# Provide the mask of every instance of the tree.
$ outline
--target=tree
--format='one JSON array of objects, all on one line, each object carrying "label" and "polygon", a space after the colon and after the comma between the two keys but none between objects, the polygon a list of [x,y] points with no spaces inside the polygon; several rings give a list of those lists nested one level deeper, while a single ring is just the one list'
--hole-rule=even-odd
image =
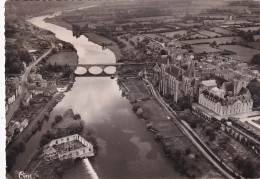
[{"label": "tree", "polygon": [[247,87],[249,90],[253,99],[254,105],[254,107],[256,107],[260,105],[260,99],[259,101],[260,95],[260,82],[257,80],[255,79],[253,80],[249,83]]},{"label": "tree", "polygon": [[189,147],[185,149],[185,155],[189,155],[191,153],[191,149]]},{"label": "tree", "polygon": [[57,52],[58,51],[54,48],[52,48],[52,54],[56,54]]},{"label": "tree", "polygon": [[78,114],[77,114],[73,116],[73,119],[78,120],[82,119],[80,118],[82,117]]},{"label": "tree", "polygon": [[56,115],[55,118],[55,122],[56,124],[62,121],[63,119],[64,118],[60,115]]},{"label": "tree", "polygon": [[28,51],[24,50],[21,50],[20,53],[20,57],[21,61],[22,61],[26,63],[28,65],[32,60],[31,56]]},{"label": "tree", "polygon": [[242,175],[247,178],[253,178],[255,174],[255,169],[253,163],[251,161],[247,160],[244,164],[242,172]]},{"label": "tree", "polygon": [[251,62],[252,64],[256,65],[260,65],[260,54],[255,54],[252,59]]},{"label": "tree", "polygon": [[162,49],[160,53],[162,54],[160,55],[168,55],[168,52],[166,50]]}]

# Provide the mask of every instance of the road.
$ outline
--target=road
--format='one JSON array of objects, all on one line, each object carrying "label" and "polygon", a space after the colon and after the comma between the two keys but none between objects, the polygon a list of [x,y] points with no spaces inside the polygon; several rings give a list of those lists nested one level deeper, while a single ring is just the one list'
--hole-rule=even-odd
[{"label": "road", "polygon": [[43,58],[47,56],[51,51],[54,46],[55,48],[55,44],[53,43],[51,43],[51,48],[41,56],[30,64],[26,69],[22,76],[20,77],[21,89],[21,93],[11,105],[10,104],[8,110],[6,114],[6,124],[7,126],[12,117],[15,112],[19,106],[21,102],[21,101],[25,95],[27,91],[26,84],[28,75],[29,75],[32,68],[39,63],[42,59]]},{"label": "road", "polygon": [[168,104],[166,104],[164,100],[162,98],[155,90],[153,87],[153,86],[148,80],[144,79],[145,82],[148,83],[153,94],[158,101],[164,108],[165,110],[172,119],[172,122],[176,124],[180,129],[191,141],[195,146],[208,160],[214,166],[226,177],[229,178],[233,178],[235,177],[231,174],[233,171],[230,167],[223,163],[221,159],[217,157],[214,153],[199,137],[187,124],[186,122],[181,120],[182,119],[179,119],[175,112],[170,108]]},{"label": "road", "polygon": [[53,106],[56,101],[57,100],[61,99],[63,95],[63,93],[58,92],[54,94],[54,95],[42,109],[38,112],[34,118],[35,119],[31,119],[27,127],[14,139],[13,140],[7,147],[7,150],[11,148],[18,143],[15,142],[18,141],[19,141],[23,139],[26,135],[31,133],[32,128],[36,125],[37,125],[38,120],[47,112],[49,108]]}]

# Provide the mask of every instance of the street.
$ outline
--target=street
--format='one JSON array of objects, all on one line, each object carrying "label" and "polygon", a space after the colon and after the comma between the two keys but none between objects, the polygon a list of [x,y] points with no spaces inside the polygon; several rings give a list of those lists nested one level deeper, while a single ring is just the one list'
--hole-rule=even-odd
[{"label": "street", "polygon": [[51,44],[52,48],[51,48],[36,60],[34,61],[28,66],[23,74],[20,79],[21,87],[21,93],[12,104],[9,105],[9,108],[6,114],[6,124],[7,126],[12,117],[15,112],[19,106],[21,102],[21,101],[25,95],[27,91],[26,84],[28,75],[29,75],[32,68],[36,65],[45,57],[50,53],[52,49],[55,46],[52,42]]}]

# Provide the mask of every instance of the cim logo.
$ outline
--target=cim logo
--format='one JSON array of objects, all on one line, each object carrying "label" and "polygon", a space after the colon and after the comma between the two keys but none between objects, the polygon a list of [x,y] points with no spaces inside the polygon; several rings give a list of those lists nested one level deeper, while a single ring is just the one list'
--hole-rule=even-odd
[{"label": "cim logo", "polygon": [[31,175],[33,174],[27,174],[22,171],[20,171],[18,177],[19,175],[19,179],[32,179],[35,178]]}]

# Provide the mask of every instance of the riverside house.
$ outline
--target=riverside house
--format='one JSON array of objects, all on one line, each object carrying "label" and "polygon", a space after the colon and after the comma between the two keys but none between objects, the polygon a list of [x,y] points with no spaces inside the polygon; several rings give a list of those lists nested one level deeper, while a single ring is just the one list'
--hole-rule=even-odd
[{"label": "riverside house", "polygon": [[43,154],[46,161],[51,161],[55,159],[59,159],[61,161],[67,159],[71,159],[84,158],[94,156],[93,145],[91,144],[85,139],[81,136],[77,134],[73,135],[72,135],[53,140],[48,144],[44,146]]}]

